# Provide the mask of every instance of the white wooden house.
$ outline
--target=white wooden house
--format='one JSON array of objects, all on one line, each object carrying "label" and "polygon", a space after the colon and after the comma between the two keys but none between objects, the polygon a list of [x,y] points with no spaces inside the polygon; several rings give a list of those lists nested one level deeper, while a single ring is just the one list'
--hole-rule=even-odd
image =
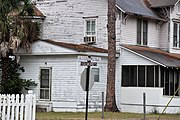
[{"label": "white wooden house", "polygon": [[[85,107],[85,93],[80,84],[81,73],[85,67],[80,65],[79,56],[87,56],[89,55],[102,58],[101,59],[96,66],[92,68],[94,79],[94,85],[90,91],[89,102],[89,106],[91,110],[100,110],[101,106],[101,93],[106,92],[107,58],[107,18],[107,0],[40,0],[36,2],[36,6],[43,14],[45,19],[40,19],[42,23],[42,39],[33,44],[31,53],[25,53],[23,50],[19,52],[21,59],[21,66],[25,67],[25,72],[20,75],[24,78],[35,80],[38,85],[37,87],[33,89],[37,96],[38,105],[52,111],[83,111]],[[142,96],[145,91],[147,98],[147,112],[151,112],[155,110],[161,112],[168,102],[180,83],[180,31],[179,33],[180,27],[180,4],[179,0],[116,0],[117,13],[116,26],[117,59],[116,63],[116,100],[118,108],[123,112],[136,112],[141,113],[143,112],[142,101]],[[180,99],[178,91],[175,97],[166,111],[166,113],[179,113]]]}]

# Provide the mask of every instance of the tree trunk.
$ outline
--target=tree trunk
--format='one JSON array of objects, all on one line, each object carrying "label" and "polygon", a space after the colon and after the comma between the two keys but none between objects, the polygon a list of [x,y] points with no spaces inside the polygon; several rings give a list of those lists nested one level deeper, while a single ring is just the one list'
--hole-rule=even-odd
[{"label": "tree trunk", "polygon": [[108,0],[108,22],[107,26],[108,32],[108,66],[107,79],[107,83],[106,100],[105,111],[116,112],[120,111],[119,110],[117,107],[116,103],[115,92],[115,78],[116,62],[116,33],[115,29],[116,15],[115,17],[116,12],[116,8],[115,6],[116,0]]}]

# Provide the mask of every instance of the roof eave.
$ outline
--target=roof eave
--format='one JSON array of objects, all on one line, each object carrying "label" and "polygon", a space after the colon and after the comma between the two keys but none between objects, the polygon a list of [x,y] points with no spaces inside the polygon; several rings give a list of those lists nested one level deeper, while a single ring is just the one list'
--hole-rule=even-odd
[{"label": "roof eave", "polygon": [[119,46],[122,48],[132,53],[144,58],[152,62],[162,66],[165,67],[169,67],[167,66],[166,65],[159,62],[148,57],[134,51],[123,46]]}]

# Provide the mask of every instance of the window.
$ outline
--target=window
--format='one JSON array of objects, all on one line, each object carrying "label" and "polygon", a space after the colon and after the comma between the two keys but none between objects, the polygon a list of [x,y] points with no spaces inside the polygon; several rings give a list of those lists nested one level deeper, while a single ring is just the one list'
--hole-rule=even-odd
[{"label": "window", "polygon": [[[176,90],[177,90],[179,85],[180,85],[180,70],[178,69],[173,69],[171,68],[167,69],[163,67],[161,67],[161,87],[165,88],[164,89],[163,93],[165,94],[163,95],[172,95],[170,96],[174,95],[174,94]],[[179,92],[178,91],[175,95],[178,96],[180,96]]]},{"label": "window", "polygon": [[99,68],[92,68],[91,72],[92,76],[92,78],[94,81],[95,82],[99,82]]},{"label": "window", "polygon": [[40,99],[50,99],[51,85],[51,68],[41,68],[40,71]]},{"label": "window", "polygon": [[122,86],[125,87],[153,87],[157,86],[158,88],[159,78],[159,72],[158,74],[159,70],[159,66],[122,66]]},{"label": "window", "polygon": [[137,44],[142,45],[147,45],[147,41],[148,31],[148,24],[147,20],[142,20],[138,19],[137,22]]},{"label": "window", "polygon": [[95,20],[86,20],[86,36],[94,36],[96,32],[95,29]]},{"label": "window", "polygon": [[178,23],[174,23],[173,37],[173,47],[177,47],[180,48],[180,24]]},{"label": "window", "polygon": [[123,66],[122,71],[122,75],[123,81],[122,79],[122,84],[124,87],[131,86],[137,87],[137,66]]},{"label": "window", "polygon": [[[180,84],[180,70],[175,68],[168,68],[157,66],[122,66],[122,86],[125,87],[162,87],[163,89],[163,93],[164,95],[168,95],[172,96],[178,88],[178,87]],[[180,96],[180,90],[174,95],[178,96]]]},{"label": "window", "polygon": [[94,18],[88,19],[90,18],[87,19],[86,17],[85,22],[85,29],[84,42],[88,44],[96,43],[96,19]]},{"label": "window", "polygon": [[178,13],[180,13],[180,1],[177,5],[178,8],[176,9],[178,9]]}]

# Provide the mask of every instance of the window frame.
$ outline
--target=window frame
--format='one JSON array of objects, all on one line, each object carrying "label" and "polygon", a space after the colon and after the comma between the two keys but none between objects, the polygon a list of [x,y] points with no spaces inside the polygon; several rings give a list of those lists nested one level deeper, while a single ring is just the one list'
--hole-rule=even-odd
[{"label": "window frame", "polygon": [[148,21],[147,20],[137,19],[137,39],[136,37],[137,41],[137,44],[140,45],[145,45],[145,47],[148,43]]},{"label": "window frame", "polygon": [[93,71],[92,73],[93,69],[98,69],[98,72],[99,76],[98,81],[95,81],[95,78],[93,76],[94,79],[94,83],[99,83],[100,81],[100,74],[101,76],[100,72],[100,68],[98,67],[92,67],[91,70],[91,74],[93,75]]},{"label": "window frame", "polygon": [[[155,65],[122,65],[122,83],[122,87],[159,87],[159,78],[160,80],[159,74],[160,76],[159,71],[159,66]],[[148,84],[151,83],[147,80],[149,79],[148,76],[149,76],[148,73],[148,68],[151,67],[153,68],[153,75],[152,79],[153,84],[152,86]],[[124,77],[126,78],[125,79],[126,81],[125,83],[123,79],[124,74],[123,72],[124,72],[123,68],[127,67],[126,68],[126,72],[128,71],[129,73],[125,73],[129,75]],[[132,76],[135,76],[137,78],[135,79],[131,79]],[[135,70],[136,67],[136,73],[134,70],[132,73],[132,67]],[[141,70],[143,70],[143,74],[142,76],[142,71],[140,73],[139,69],[140,70],[141,67]],[[132,82],[136,84],[133,85],[131,84]],[[139,77],[141,77],[141,82],[139,78]],[[144,81],[142,81],[143,79],[144,77]],[[156,72],[158,72],[158,74],[157,74]],[[156,76],[158,75],[158,77]],[[158,85],[157,83],[158,81]],[[133,75],[132,74],[133,72]],[[137,81],[134,81],[135,80]]]},{"label": "window frame", "polygon": [[173,48],[180,48],[180,23],[174,22],[173,23]]},{"label": "window frame", "polygon": [[[159,88],[163,88],[163,95],[168,96],[173,96],[174,94],[174,93],[180,84],[180,69],[172,68],[167,68],[162,66],[154,65],[122,65],[122,79],[121,81],[122,85],[122,87],[144,87]],[[145,78],[144,80],[145,86],[139,86],[138,75],[139,71],[138,68],[139,66],[143,66],[145,71]],[[128,72],[128,69],[131,67],[137,67],[137,73],[136,71],[137,76],[137,80],[136,85],[132,85],[130,84],[131,82],[130,76],[132,76],[130,72]],[[152,75],[152,73],[148,75],[148,68],[149,66],[153,66],[153,71],[151,67],[151,70],[149,70],[154,72],[152,78],[153,86],[151,82],[150,85],[149,87],[149,84],[148,79],[151,80],[151,79],[148,78],[149,75]],[[176,94],[175,96],[180,96],[180,89]],[[124,73],[125,70],[128,73]],[[125,69],[123,69],[123,68],[127,68]]]},{"label": "window frame", "polygon": [[[52,68],[50,67],[40,67],[40,78],[38,79],[40,80],[39,83],[39,99],[42,100],[51,100],[51,86],[52,82],[51,84],[52,80]],[[49,87],[47,88],[41,88],[41,84],[42,82],[41,77],[41,73],[42,71],[41,70],[45,70],[43,69],[48,70],[49,70]],[[44,97],[46,98],[41,98],[41,90],[49,90],[49,95],[48,93],[49,97],[49,98]],[[46,95],[45,92],[44,94]]]},{"label": "window frame", "polygon": [[[84,22],[85,24],[84,24],[84,37],[91,37],[91,36],[97,36],[97,18],[84,18]],[[91,24],[94,21],[95,22],[95,31],[94,32],[96,33],[94,35],[89,35],[89,34],[87,34],[87,22],[90,21]],[[89,32],[93,32],[93,31],[89,31]],[[92,24],[91,25],[92,25]],[[91,27],[90,27],[91,28]]]}]

